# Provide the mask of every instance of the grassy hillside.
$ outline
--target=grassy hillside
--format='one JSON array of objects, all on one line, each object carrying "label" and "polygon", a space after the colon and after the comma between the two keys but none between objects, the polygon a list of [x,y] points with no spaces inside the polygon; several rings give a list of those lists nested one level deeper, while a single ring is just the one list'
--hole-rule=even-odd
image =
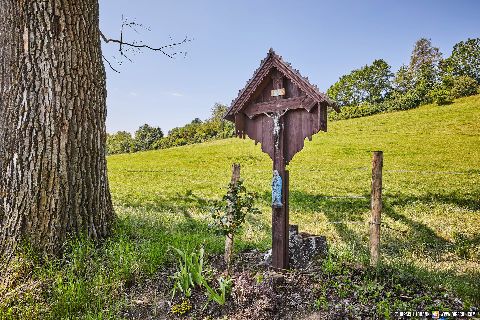
[{"label": "grassy hillside", "polygon": [[[361,260],[366,258],[368,238],[369,200],[372,150],[384,150],[384,209],[383,220],[389,228],[382,228],[382,254],[385,262],[396,266],[405,265],[435,281],[451,286],[470,296],[480,295],[480,232],[480,96],[458,99],[454,104],[443,106],[427,105],[414,110],[384,114],[330,123],[328,133],[318,133],[293,160],[289,166],[291,186],[290,223],[299,224],[301,230],[326,235],[332,246]],[[230,176],[230,167],[233,162],[240,162],[247,187],[261,194],[263,216],[250,221],[242,236],[241,247],[251,246],[268,247],[270,239],[270,210],[268,206],[270,194],[271,160],[251,140],[229,139],[220,141],[163,150],[112,156],[108,159],[110,183],[114,200],[121,217],[151,219],[170,228],[184,240],[182,233],[189,232],[192,236],[187,239],[193,245],[205,237],[212,250],[221,250],[222,242],[208,231],[207,213],[198,208],[196,198],[218,198],[225,192]]]},{"label": "grassy hillside", "polygon": [[[450,302],[457,296],[461,297],[460,305],[467,308],[480,302],[480,96],[459,99],[453,104],[441,107],[430,105],[413,110],[329,123],[329,132],[316,135],[290,163],[290,211],[291,223],[299,224],[300,230],[327,236],[332,255],[326,260],[317,280],[307,286],[321,285],[314,302],[307,300],[302,302],[335,314],[337,301],[344,299],[347,308],[360,304],[381,318],[388,318],[394,310],[413,310],[422,306],[434,310],[449,308]],[[204,243],[208,255],[222,252],[224,239],[216,235],[209,226],[209,215],[201,200],[219,198],[225,193],[233,161],[241,163],[246,187],[260,194],[261,216],[249,217],[237,244],[237,250],[249,248],[269,249],[270,243],[270,199],[271,161],[251,140],[230,139],[164,150],[112,156],[108,157],[109,179],[118,218],[111,237],[98,246],[87,239],[71,239],[65,246],[65,257],[38,261],[35,253],[27,248],[12,267],[11,276],[17,281],[4,287],[0,280],[0,319],[115,319],[124,317],[126,310],[142,310],[155,316],[165,308],[164,303],[170,296],[173,256],[169,247],[190,249]],[[384,150],[384,206],[381,236],[382,273],[370,270],[359,273],[357,267],[367,260],[369,205],[372,150]],[[145,293],[154,297],[142,296],[141,286],[146,286]]]}]

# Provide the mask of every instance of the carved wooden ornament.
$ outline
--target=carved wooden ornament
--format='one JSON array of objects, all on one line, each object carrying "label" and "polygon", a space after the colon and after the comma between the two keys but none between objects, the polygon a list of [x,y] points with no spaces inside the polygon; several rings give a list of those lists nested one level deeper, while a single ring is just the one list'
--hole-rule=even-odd
[{"label": "carved wooden ornament", "polygon": [[235,122],[236,136],[244,138],[246,134],[257,143],[261,143],[262,151],[269,154],[273,161],[274,157],[275,140],[274,131],[275,122],[281,126],[284,164],[288,164],[295,154],[303,148],[305,137],[311,139],[312,135],[320,131],[327,131],[327,108],[330,107],[339,112],[338,106],[324,94],[320,92],[317,87],[309,83],[308,79],[303,77],[270,48],[266,58],[262,61],[260,66],[249,81],[244,89],[240,91],[238,96],[233,102],[224,119]]}]

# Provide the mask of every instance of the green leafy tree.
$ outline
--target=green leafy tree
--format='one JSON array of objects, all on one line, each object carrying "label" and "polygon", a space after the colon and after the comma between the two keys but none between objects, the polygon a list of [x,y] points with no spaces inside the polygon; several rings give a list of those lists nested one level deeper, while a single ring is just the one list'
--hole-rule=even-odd
[{"label": "green leafy tree", "polygon": [[480,84],[480,38],[476,38],[474,39],[469,39],[466,41],[461,41],[453,46],[453,50],[451,56],[447,59],[447,63],[451,69],[451,73],[455,76],[468,76],[474,79]]},{"label": "green leafy tree", "polygon": [[219,103],[215,103],[211,110],[211,116],[209,120],[212,121],[217,122],[221,122],[226,114],[228,110],[228,107],[224,105]]},{"label": "green leafy tree", "polygon": [[459,76],[454,78],[453,85],[451,92],[451,93],[454,98],[458,98],[477,94],[478,90],[478,84],[476,80],[469,76],[463,75],[465,76]]},{"label": "green leafy tree", "polygon": [[373,62],[371,66],[366,66],[363,71],[363,76],[362,81],[363,89],[366,94],[366,101],[372,103],[377,103],[383,101],[390,93],[392,89],[392,80],[393,74],[390,65],[383,60],[379,59]]},{"label": "green leafy tree", "polygon": [[449,57],[446,59],[442,59],[439,64],[441,83],[442,88],[450,90],[452,88],[453,88],[455,76],[454,76],[452,63]]},{"label": "green leafy tree", "polygon": [[148,124],[143,124],[145,125],[140,126],[138,130],[135,133],[135,145],[136,151],[143,151],[152,149],[155,142],[163,137],[163,133],[161,129],[162,128],[149,126]]},{"label": "green leafy tree", "polygon": [[401,93],[405,93],[414,88],[413,77],[412,73],[407,66],[403,65],[399,68],[399,69],[395,75],[393,82],[393,87],[395,91],[396,92]]},{"label": "green leafy tree", "polygon": [[453,102],[453,99],[476,94],[478,91],[478,85],[480,78],[480,38],[466,40],[465,42],[461,41],[454,46],[451,56],[440,61],[439,66],[441,82],[437,84],[431,94],[438,105],[447,104]]},{"label": "green leafy tree", "polygon": [[211,140],[232,137],[234,133],[234,128],[233,124],[222,119],[228,110],[226,106],[218,103],[216,103],[212,109],[211,113],[211,117],[204,121],[200,120],[199,118],[195,118],[192,122],[182,127],[178,127],[171,129],[166,137],[159,139],[153,144],[152,148],[156,149],[160,149],[196,143],[199,143]]},{"label": "green leafy tree", "polygon": [[360,97],[357,96],[354,89],[354,83],[353,76],[350,74],[343,76],[334,84],[327,90],[327,95],[333,99],[341,106],[355,105],[360,103]]},{"label": "green leafy tree", "polygon": [[410,61],[409,68],[413,74],[417,77],[422,73],[422,69],[427,65],[437,67],[440,62],[442,58],[442,55],[438,48],[433,46],[430,39],[422,38],[417,40],[414,46],[411,56]]},{"label": "green leafy tree", "polygon": [[211,116],[208,121],[212,126],[216,132],[215,137],[219,139],[228,138],[232,137],[234,134],[234,125],[232,122],[224,120],[224,117],[228,111],[228,107],[224,105],[219,103],[215,103],[211,110]]},{"label": "green leafy tree", "polygon": [[393,74],[390,69],[391,68],[383,59],[377,59],[371,65],[367,65],[359,69],[354,70],[350,73],[341,77],[338,81],[327,90],[327,94],[338,103],[342,106],[353,105],[357,105],[363,102],[376,103],[383,101],[390,93],[392,89],[392,80]]},{"label": "green leafy tree", "polygon": [[411,76],[413,89],[417,91],[418,96],[420,96],[423,103],[431,102],[430,96],[429,94],[440,80],[440,63],[442,59],[442,55],[438,48],[433,46],[430,39],[422,38],[415,43],[411,56],[408,71]]},{"label": "green leafy tree", "polygon": [[129,132],[123,131],[118,131],[117,133],[111,134],[107,134],[107,153],[110,154],[128,153],[134,151],[134,147],[135,145],[134,140]]}]

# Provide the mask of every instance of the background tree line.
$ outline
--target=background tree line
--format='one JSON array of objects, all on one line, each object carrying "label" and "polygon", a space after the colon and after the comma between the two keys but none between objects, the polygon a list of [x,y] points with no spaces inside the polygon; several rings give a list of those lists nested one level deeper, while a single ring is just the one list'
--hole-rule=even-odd
[{"label": "background tree line", "polygon": [[376,113],[415,108],[420,105],[434,102],[440,105],[449,104],[456,98],[477,94],[479,89],[480,79],[480,38],[471,39],[461,41],[454,45],[451,55],[447,58],[443,58],[439,49],[433,46],[429,39],[421,38],[415,44],[408,65],[402,65],[396,73],[391,72],[391,67],[385,60],[377,59],[371,64],[352,71],[348,74],[343,76],[327,90],[327,94],[342,107],[342,113],[329,113],[329,120],[345,119],[371,115]]},{"label": "background tree line", "polygon": [[107,134],[107,150],[108,154],[128,153],[133,152],[157,149],[162,149],[196,143],[199,143],[211,140],[228,138],[233,136],[234,132],[234,127],[233,123],[224,120],[223,118],[228,108],[224,105],[216,103],[212,109],[210,118],[203,121],[196,117],[191,123],[184,126],[174,128],[168,132],[166,137],[160,127],[153,127],[147,124],[140,126],[133,136],[128,132],[122,131],[112,134]]},{"label": "background tree line", "polygon": [[[327,90],[327,94],[343,108],[341,113],[333,112],[329,114],[329,120],[336,120],[366,116],[382,112],[412,109],[424,104],[435,102],[439,105],[451,103],[453,99],[476,94],[480,83],[480,38],[470,39],[461,41],[454,45],[451,55],[447,58],[443,58],[440,50],[432,45],[431,40],[422,38],[415,43],[408,65],[402,65],[396,73],[392,72],[390,65],[384,59],[375,59],[371,65],[366,65],[343,76]],[[217,103],[212,109],[211,117],[204,121],[197,118],[187,125],[170,130],[165,137],[160,127],[154,127],[144,124],[132,136],[129,132],[123,131],[107,135],[107,148],[108,154],[126,153],[132,152],[166,148],[204,142],[210,140],[228,138],[234,136],[234,125],[222,119],[228,108],[224,105]]]}]

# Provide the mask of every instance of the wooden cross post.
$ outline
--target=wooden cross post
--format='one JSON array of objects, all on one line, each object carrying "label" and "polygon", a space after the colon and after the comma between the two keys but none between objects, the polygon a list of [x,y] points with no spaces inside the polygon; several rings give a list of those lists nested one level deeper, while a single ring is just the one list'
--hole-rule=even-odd
[{"label": "wooden cross post", "polygon": [[[288,208],[288,171],[286,171],[285,155],[284,118],[279,114],[274,114],[272,120],[273,120],[274,142],[274,153],[273,170],[277,170],[282,180],[282,207],[278,207],[272,206],[272,267],[279,269],[284,269],[288,268],[288,259],[289,261],[288,250],[289,241],[288,232],[289,225]],[[273,75],[273,91],[278,92],[283,88],[283,76],[278,72]],[[284,95],[277,95],[276,100],[282,99]]]},{"label": "wooden cross post", "polygon": [[339,112],[338,106],[303,77],[270,48],[268,54],[247,84],[232,103],[224,118],[235,123],[235,132],[238,137],[243,138],[247,136],[262,145],[262,151],[268,154],[273,161],[274,176],[272,180],[272,227],[272,266],[276,269],[288,269],[289,257],[289,210],[288,206],[289,178],[286,166],[296,153],[303,149],[305,137],[310,139],[317,132],[327,130],[327,108],[330,107]]}]

